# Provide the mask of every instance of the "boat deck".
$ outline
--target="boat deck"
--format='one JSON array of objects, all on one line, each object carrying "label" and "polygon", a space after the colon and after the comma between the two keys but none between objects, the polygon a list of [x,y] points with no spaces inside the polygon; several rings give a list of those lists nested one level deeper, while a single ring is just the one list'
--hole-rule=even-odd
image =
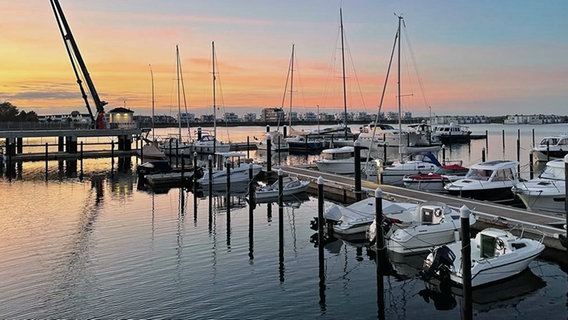
[{"label": "boat deck", "polygon": [[[478,219],[478,226],[487,225],[503,227],[518,227],[524,229],[525,236],[539,239],[544,235],[544,243],[547,247],[565,251],[558,238],[558,234],[566,234],[563,226],[566,222],[565,216],[556,216],[531,212],[524,209],[491,202],[453,196],[445,194],[430,193],[388,185],[362,180],[361,184],[363,193],[372,195],[379,186],[385,198],[402,201],[414,201],[418,202],[431,201],[443,202],[458,210],[464,205],[474,212]],[[317,190],[316,179],[321,176],[324,180],[325,195],[335,194],[343,197],[343,202],[354,201],[354,177],[344,176],[320,172],[308,166],[301,167],[282,166],[281,169],[288,174],[311,180],[312,191]]]}]

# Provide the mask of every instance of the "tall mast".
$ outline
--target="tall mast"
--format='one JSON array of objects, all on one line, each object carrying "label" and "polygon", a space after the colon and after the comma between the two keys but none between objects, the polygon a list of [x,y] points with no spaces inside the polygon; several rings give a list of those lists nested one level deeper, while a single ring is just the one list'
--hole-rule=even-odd
[{"label": "tall mast", "polygon": [[292,44],[292,49],[290,67],[290,73],[291,77],[290,82],[290,105],[289,110],[290,108],[289,115],[289,127],[291,130],[292,116],[292,106],[293,86],[293,82],[294,76],[293,78],[294,64],[294,44]]},{"label": "tall mast", "polygon": [[398,16],[398,44],[397,53],[398,57],[397,74],[398,79],[397,82],[397,95],[398,113],[399,135],[399,152],[400,154],[402,143],[402,128],[401,121],[402,117],[401,110],[401,57],[401,28],[402,16]]},{"label": "tall mast", "polygon": [[180,84],[181,64],[178,45],[176,45],[176,70],[177,92],[178,114],[178,142],[181,143],[181,97]]},{"label": "tall mast", "polygon": [[342,10],[340,7],[340,22],[341,40],[341,44],[342,66],[342,71],[343,89],[343,93],[344,115],[344,131],[345,139],[347,139],[347,104],[346,89],[345,68],[344,46],[344,33],[342,15]]},{"label": "tall mast", "polygon": [[154,85],[154,80],[152,68],[150,63],[149,68],[150,66],[151,82],[151,94],[152,98],[151,102],[152,106],[152,140],[154,143],[155,139],[155,123],[154,116],[155,104]]},{"label": "tall mast", "polygon": [[217,140],[216,131],[216,91],[215,93],[216,85],[215,64],[215,50],[214,41],[212,41],[212,84],[213,106],[213,113],[214,135],[213,152],[215,155],[216,151],[216,138]]}]

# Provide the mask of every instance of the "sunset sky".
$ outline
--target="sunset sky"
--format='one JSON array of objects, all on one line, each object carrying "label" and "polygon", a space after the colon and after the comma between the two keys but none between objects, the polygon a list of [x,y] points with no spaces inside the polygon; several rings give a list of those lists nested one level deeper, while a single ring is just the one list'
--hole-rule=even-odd
[{"label": "sunset sky", "polygon": [[[333,112],[343,110],[339,11],[342,7],[345,34],[346,78],[349,111],[377,111],[398,22],[395,13],[404,16],[401,93],[404,110],[417,115],[443,115],[568,114],[568,0],[527,1],[510,0],[498,1],[418,1],[357,0],[347,1],[313,0],[210,0],[112,0],[83,1],[59,0],[101,99],[110,102],[106,109],[125,106],[139,114],[151,114],[152,103],[150,65],[154,75],[156,114],[175,114],[178,108],[175,45],[179,46],[188,110],[199,114],[210,112],[212,104],[211,41],[215,42],[217,65],[217,102],[220,112],[244,113],[266,107],[290,106],[288,91],[282,104],[292,47],[295,43],[296,61],[294,72],[293,107],[295,111],[317,110]],[[0,0],[0,102],[8,101],[23,110],[46,114],[86,111],[49,0]],[[382,111],[396,111],[396,63],[392,70]]]}]

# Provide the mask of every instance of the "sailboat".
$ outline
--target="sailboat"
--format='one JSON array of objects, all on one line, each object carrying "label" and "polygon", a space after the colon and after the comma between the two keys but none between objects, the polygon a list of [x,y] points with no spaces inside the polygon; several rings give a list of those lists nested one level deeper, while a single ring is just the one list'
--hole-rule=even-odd
[{"label": "sailboat", "polygon": [[213,106],[213,117],[214,131],[213,135],[206,134],[204,135],[194,143],[194,151],[200,154],[213,154],[220,153],[229,152],[230,148],[230,145],[217,140],[216,111],[217,108],[216,103],[216,72],[215,68],[216,64],[215,57],[215,51],[214,40],[212,43],[212,84]]},{"label": "sailboat", "polygon": [[138,154],[141,158],[142,163],[146,160],[166,160],[166,154],[156,146],[155,130],[154,119],[154,106],[155,102],[154,95],[154,82],[153,71],[150,65],[151,84],[152,104],[152,129],[151,127],[152,135],[152,141],[147,138],[148,131],[143,139],[147,143],[142,146]]},{"label": "sailboat", "polygon": [[186,100],[185,97],[185,91],[183,81],[183,77],[180,54],[179,53],[179,48],[176,44],[176,69],[177,91],[178,117],[178,134],[169,136],[161,142],[159,148],[168,156],[174,156],[178,157],[184,155],[189,156],[191,153],[192,144],[188,141],[184,142],[182,138],[181,127],[182,120],[181,117],[181,98],[183,94],[184,105]]},{"label": "sailboat", "polygon": [[[355,162],[353,142],[352,135],[350,138],[349,135],[350,131],[347,125],[347,103],[345,67],[344,46],[344,33],[342,15],[342,11],[340,8],[340,22],[341,44],[342,64],[343,98],[344,110],[343,115],[344,125],[343,129],[344,133],[343,138],[336,140],[343,146],[323,150],[321,159],[315,161],[317,166],[320,171],[332,173],[351,174],[355,173]],[[335,139],[333,144],[336,144]],[[368,158],[368,156],[363,158]]]},{"label": "sailboat", "polygon": [[[424,132],[403,130],[402,128],[401,75],[401,29],[403,21],[403,16],[398,16],[398,26],[385,80],[382,94],[380,99],[379,108],[374,122],[364,127],[358,138],[364,146],[368,146],[372,153],[382,149],[385,145],[391,147],[397,148],[401,157],[401,162],[403,154],[411,154],[437,151],[441,149],[441,144],[431,141]],[[395,52],[397,52],[397,95],[398,117],[398,129],[390,125],[379,123],[379,119],[392,63]]]}]

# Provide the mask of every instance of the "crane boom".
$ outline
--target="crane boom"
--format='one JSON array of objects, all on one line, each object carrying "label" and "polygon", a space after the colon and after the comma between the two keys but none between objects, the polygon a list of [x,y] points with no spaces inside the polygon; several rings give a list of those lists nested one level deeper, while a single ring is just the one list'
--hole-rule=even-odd
[{"label": "crane boom", "polygon": [[[92,122],[98,130],[106,127],[104,111],[104,107],[107,103],[99,98],[97,91],[86,66],[72,33],[58,0],[50,0],[62,37],[74,71],[84,100]],[[95,105],[97,113],[96,120],[93,114],[84,89],[82,85],[82,81],[75,63],[77,63],[82,76],[86,82],[90,93]]]}]

